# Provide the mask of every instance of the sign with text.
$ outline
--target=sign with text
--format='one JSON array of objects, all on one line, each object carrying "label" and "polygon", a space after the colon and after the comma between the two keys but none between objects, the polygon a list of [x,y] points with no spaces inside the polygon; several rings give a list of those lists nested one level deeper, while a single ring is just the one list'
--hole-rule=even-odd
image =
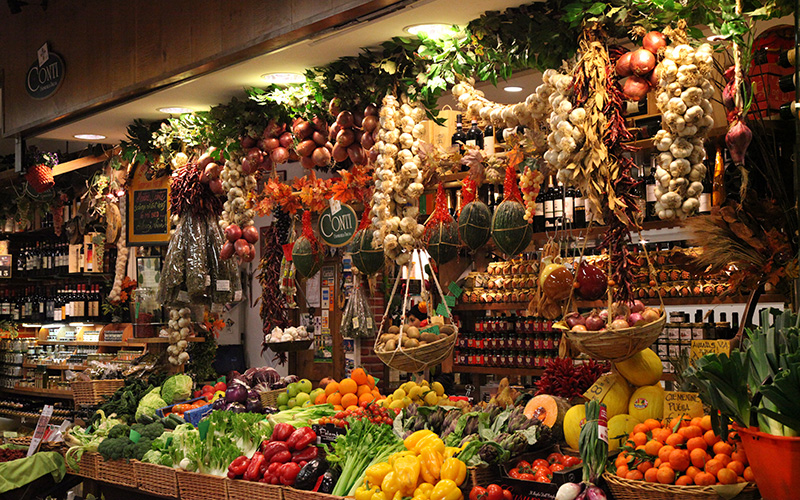
[{"label": "sign with text", "polygon": [[37,51],[37,60],[31,65],[26,74],[25,88],[29,96],[35,99],[46,99],[55,93],[61,85],[64,79],[65,73],[65,64],[63,58],[57,54],[48,50],[47,43]]},{"label": "sign with text", "polygon": [[169,239],[170,224],[169,197],[169,176],[163,176],[155,178],[148,178],[147,173],[148,168],[143,165],[138,165],[130,184],[127,202],[128,208],[127,221],[128,245],[155,245],[166,244]]},{"label": "sign with text", "polygon": [[670,419],[675,417],[679,417],[683,415],[688,415],[693,418],[696,417],[702,417],[704,413],[703,406],[698,394],[689,392],[666,391],[664,397],[663,415],[665,419]]},{"label": "sign with text", "polygon": [[34,454],[45,436],[49,421],[53,413],[53,405],[44,405],[42,412],[36,427],[26,456],[30,456]]},{"label": "sign with text", "polygon": [[731,348],[730,347],[730,341],[725,339],[718,339],[716,340],[692,340],[690,358],[693,361],[707,354],[723,354],[730,355]]},{"label": "sign with text", "polygon": [[334,211],[332,206],[325,209],[319,217],[319,234],[324,243],[332,247],[340,247],[348,244],[353,238],[357,230],[359,220],[353,208],[348,205],[340,205],[338,210]]}]

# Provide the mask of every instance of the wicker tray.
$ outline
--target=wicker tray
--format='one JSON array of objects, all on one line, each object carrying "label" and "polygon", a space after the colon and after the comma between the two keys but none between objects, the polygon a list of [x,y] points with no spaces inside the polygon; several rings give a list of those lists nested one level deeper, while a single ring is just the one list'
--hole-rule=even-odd
[{"label": "wicker tray", "polygon": [[327,500],[342,500],[348,497],[344,497],[321,493],[317,492],[301,490],[289,487],[283,487],[283,496],[284,500],[304,500],[308,499]]},{"label": "wicker tray", "polygon": [[472,466],[467,468],[469,473],[472,487],[479,486],[485,487],[490,484],[499,482],[501,478],[499,468],[495,465],[491,465],[487,466]]},{"label": "wicker tray", "polygon": [[260,482],[246,481],[239,479],[230,480],[226,478],[227,488],[227,496],[228,500],[283,500],[283,488],[279,486],[262,483]]},{"label": "wicker tray", "polygon": [[[686,486],[668,485],[657,483],[651,483],[638,480],[627,480],[606,472],[603,476],[616,500],[689,500],[693,499],[702,500],[723,500],[730,497],[720,496],[715,490],[716,486]],[[760,497],[758,491],[754,483],[748,483],[740,493],[733,498],[737,500],[754,500]]]},{"label": "wicker tray", "polygon": [[666,322],[666,314],[662,308],[660,319],[645,325],[616,330],[578,332],[569,330],[562,320],[553,327],[564,330],[564,333],[570,342],[582,352],[597,360],[606,360],[614,362],[624,361],[639,352],[651,346],[660,335]]},{"label": "wicker tray", "polygon": [[444,338],[420,347],[405,349],[401,347],[394,351],[380,351],[375,348],[375,353],[381,360],[385,364],[395,369],[406,372],[419,372],[429,367],[440,363],[445,359],[451,356],[453,348],[457,340],[458,332],[456,328],[456,331]]},{"label": "wicker tray", "polygon": [[93,479],[99,479],[99,464],[102,459],[99,453],[93,453],[89,452],[83,454],[79,463],[79,470],[73,470],[67,464],[67,473]]},{"label": "wicker tray", "polygon": [[120,379],[108,379],[105,380],[75,381],[71,382],[71,386],[76,406],[93,406],[104,402],[106,396],[112,396],[118,389],[124,385],[124,380]]},{"label": "wicker tray", "polygon": [[309,340],[293,341],[283,342],[279,342],[267,343],[267,348],[275,352],[290,352],[307,350],[311,346],[314,341],[313,338]]},{"label": "wicker tray", "polygon": [[177,473],[178,486],[181,500],[227,500],[227,485],[226,478],[193,472],[189,472],[178,470]]},{"label": "wicker tray", "polygon": [[108,461],[100,458],[99,463],[99,469],[98,480],[132,488],[136,488],[138,484],[134,467],[133,462],[126,460],[116,460]]},{"label": "wicker tray", "polygon": [[263,407],[278,407],[277,400],[278,395],[282,393],[286,392],[286,389],[278,389],[260,393],[260,399]]},{"label": "wicker tray", "polygon": [[169,467],[137,461],[133,462],[139,489],[146,492],[174,498],[179,498],[179,494],[176,469]]}]

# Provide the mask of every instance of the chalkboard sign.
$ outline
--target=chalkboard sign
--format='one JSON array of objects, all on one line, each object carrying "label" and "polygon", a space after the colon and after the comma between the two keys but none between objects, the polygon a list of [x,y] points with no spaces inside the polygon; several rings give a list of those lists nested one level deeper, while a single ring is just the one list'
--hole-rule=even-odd
[{"label": "chalkboard sign", "polygon": [[154,179],[147,179],[145,175],[147,167],[140,164],[136,169],[130,184],[128,198],[127,231],[129,245],[155,245],[168,243],[169,238],[170,223],[169,202],[169,176],[164,176]]}]

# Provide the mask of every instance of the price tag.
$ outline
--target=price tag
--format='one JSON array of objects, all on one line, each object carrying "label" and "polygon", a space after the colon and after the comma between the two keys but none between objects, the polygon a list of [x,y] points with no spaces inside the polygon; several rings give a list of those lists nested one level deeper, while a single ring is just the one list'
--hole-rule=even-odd
[{"label": "price tag", "polygon": [[37,53],[37,57],[40,68],[45,65],[49,59],[49,53],[48,44],[46,43],[38,49]]},{"label": "price tag", "polygon": [[204,286],[207,287],[211,286],[211,276],[207,274],[206,276],[205,274],[205,282]]},{"label": "price tag", "polygon": [[613,386],[614,380],[611,374],[607,374],[600,377],[583,395],[586,399],[593,399],[601,401],[611,388]]},{"label": "price tag", "polygon": [[598,419],[598,438],[608,444],[607,412],[606,406],[601,406],[600,409]]},{"label": "price tag", "polygon": [[228,280],[217,280],[216,287],[218,292],[219,291],[230,291],[230,281]]},{"label": "price tag", "polygon": [[451,292],[457,299],[463,293],[463,289],[455,282],[451,282],[448,286],[448,288]]},{"label": "price tag", "polygon": [[184,290],[180,290],[177,296],[177,301],[180,302],[187,303],[191,300],[190,299],[188,292]]},{"label": "price tag", "polygon": [[440,303],[437,307],[436,310],[437,314],[444,317],[449,317],[449,311],[444,303]]},{"label": "price tag", "polygon": [[53,413],[53,405],[45,405],[40,416],[27,453],[27,457],[33,455],[38,448],[43,438],[50,419]]},{"label": "price tag", "polygon": [[368,316],[367,315],[366,321],[367,329],[373,329],[373,321],[372,317]]},{"label": "price tag", "polygon": [[238,301],[242,300],[242,290],[236,290],[234,293],[234,301]]},{"label": "price tag", "polygon": [[358,317],[353,317],[352,322],[353,327],[354,329],[358,329],[360,326],[359,320]]},{"label": "price tag", "polygon": [[730,355],[731,350],[730,345],[730,341],[725,339],[720,339],[716,340],[691,340],[691,346],[690,359],[693,361],[707,354],[723,354]]},{"label": "price tag", "polygon": [[449,295],[445,296],[444,295],[444,300],[447,305],[451,307],[454,307],[456,303],[456,297]]},{"label": "price tag", "polygon": [[341,210],[341,203],[337,200],[332,197],[329,201],[331,212],[331,213],[335,215],[337,213]]},{"label": "price tag", "polygon": [[699,397],[698,393],[687,392],[667,391],[664,395],[663,415],[665,419],[677,417],[688,414],[691,418],[703,416],[704,412],[702,402]]}]

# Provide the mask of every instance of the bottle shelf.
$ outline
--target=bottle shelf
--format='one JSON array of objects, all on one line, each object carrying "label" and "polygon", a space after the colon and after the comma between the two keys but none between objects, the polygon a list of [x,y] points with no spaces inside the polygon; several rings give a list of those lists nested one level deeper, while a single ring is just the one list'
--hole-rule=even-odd
[{"label": "bottle shelf", "polygon": [[541,376],[544,370],[540,368],[515,368],[488,366],[476,365],[463,365],[455,364],[453,367],[453,372],[456,373],[489,374],[505,376],[528,376],[537,377]]},{"label": "bottle shelf", "polygon": [[36,396],[60,399],[73,399],[73,394],[71,390],[44,389],[29,387],[22,387],[8,388],[0,387],[0,392],[28,396]]},{"label": "bottle shelf", "polygon": [[28,363],[22,363],[23,368],[31,368],[44,367],[51,370],[67,370],[80,371],[84,370],[89,367],[87,365],[67,364],[50,364]]}]

